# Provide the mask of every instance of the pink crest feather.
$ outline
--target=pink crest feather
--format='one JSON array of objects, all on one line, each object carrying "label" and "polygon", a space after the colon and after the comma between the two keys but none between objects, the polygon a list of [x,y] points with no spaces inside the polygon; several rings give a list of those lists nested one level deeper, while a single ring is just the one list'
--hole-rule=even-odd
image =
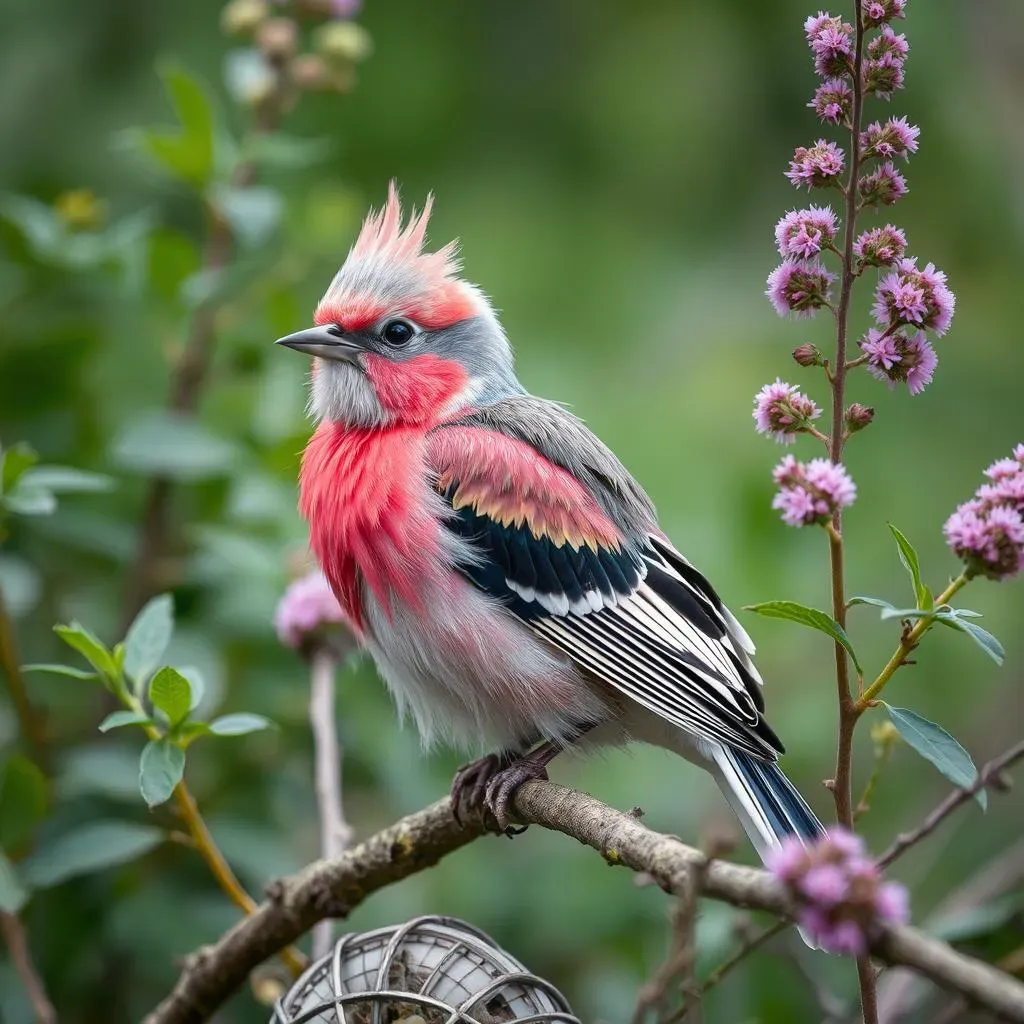
[{"label": "pink crest feather", "polygon": [[473,292],[459,280],[458,242],[454,240],[435,252],[424,252],[426,233],[433,204],[433,195],[429,194],[421,212],[414,209],[405,223],[397,186],[391,181],[384,207],[368,214],[343,266],[335,277],[318,307],[315,318],[318,323],[338,323],[349,329],[362,329],[386,314],[397,313],[411,317],[429,328],[447,326],[477,312]]}]

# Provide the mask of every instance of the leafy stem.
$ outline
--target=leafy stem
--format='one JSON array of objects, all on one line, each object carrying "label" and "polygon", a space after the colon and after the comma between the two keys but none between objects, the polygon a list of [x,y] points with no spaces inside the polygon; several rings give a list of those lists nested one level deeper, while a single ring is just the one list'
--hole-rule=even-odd
[{"label": "leafy stem", "polygon": [[22,673],[13,623],[3,592],[0,587],[0,667],[7,682],[7,687],[18,721],[21,734],[32,749],[36,760],[43,769],[47,767],[48,755],[44,727],[36,709],[29,698]]}]

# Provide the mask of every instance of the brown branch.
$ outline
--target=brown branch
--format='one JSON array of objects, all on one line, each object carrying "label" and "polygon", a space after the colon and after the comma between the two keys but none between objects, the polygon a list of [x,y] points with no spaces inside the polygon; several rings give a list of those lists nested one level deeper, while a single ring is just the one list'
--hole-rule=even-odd
[{"label": "brown branch", "polygon": [[23,924],[17,916],[0,910],[0,931],[8,948],[12,962],[26,992],[36,1024],[56,1024],[57,1016],[54,1007],[50,1002],[41,978],[34,967],[28,945],[27,937]]},{"label": "brown branch", "polygon": [[2,588],[0,588],[0,666],[7,681],[7,687],[19,725],[19,731],[31,749],[38,764],[45,772],[48,767],[48,752],[44,725],[29,697],[21,667],[13,621],[6,603]]},{"label": "brown branch", "polygon": [[[190,956],[171,995],[146,1018],[145,1024],[201,1024],[236,990],[257,965],[326,917],[343,917],[375,891],[431,866],[483,834],[478,823],[462,829],[454,821],[447,798],[392,825],[333,861],[314,863],[296,875],[271,884],[268,900],[213,944]],[[681,895],[694,870],[705,862],[704,854],[672,837],[653,832],[630,815],[611,808],[584,794],[551,783],[529,782],[518,791],[514,803],[519,820],[558,831],[598,851],[610,863],[648,874],[665,892]],[[885,963],[904,965],[1013,1023],[1024,1024],[1024,984],[988,965],[964,955],[911,927],[885,929],[872,944],[872,953]],[[709,865],[701,883],[701,895],[737,906],[763,910],[788,920],[796,910],[783,886],[765,871],[716,860]]]},{"label": "brown branch", "polygon": [[955,789],[928,814],[918,827],[909,832],[900,834],[891,845],[877,860],[879,867],[886,867],[910,848],[930,835],[955,810],[989,785],[996,783],[1001,773],[1024,756],[1024,741],[1021,741],[1001,755],[985,764],[972,786]]}]

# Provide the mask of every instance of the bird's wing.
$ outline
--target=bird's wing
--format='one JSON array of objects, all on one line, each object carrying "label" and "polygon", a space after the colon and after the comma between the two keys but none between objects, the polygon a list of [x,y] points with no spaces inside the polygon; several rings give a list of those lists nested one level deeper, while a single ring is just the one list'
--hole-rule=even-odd
[{"label": "bird's wing", "polygon": [[782,746],[763,719],[760,680],[750,661],[750,642],[703,576],[681,556],[658,528],[652,503],[612,453],[577,419],[556,404],[524,396],[505,400],[434,429],[428,437],[428,457],[436,477],[436,487],[451,511],[446,526],[470,545],[472,555],[458,568],[477,586],[505,603],[531,630],[566,653],[582,668],[673,724],[710,740],[726,743],[761,758],[774,758]]}]

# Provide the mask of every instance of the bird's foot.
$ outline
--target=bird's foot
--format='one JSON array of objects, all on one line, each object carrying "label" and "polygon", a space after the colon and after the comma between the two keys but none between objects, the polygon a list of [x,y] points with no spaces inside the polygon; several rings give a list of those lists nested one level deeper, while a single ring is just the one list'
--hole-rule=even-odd
[{"label": "bird's foot", "polygon": [[529,780],[541,780],[548,781],[546,762],[528,756],[515,761],[495,773],[486,786],[485,804],[494,816],[500,832],[510,836],[518,835],[526,830],[526,826],[516,827],[511,824],[512,799],[519,787]]},{"label": "bird's foot", "polygon": [[499,773],[514,761],[514,755],[507,752],[500,752],[486,755],[459,768],[452,781],[450,796],[453,816],[460,826],[464,824],[465,817],[481,810],[485,805],[485,798],[489,782]]}]

